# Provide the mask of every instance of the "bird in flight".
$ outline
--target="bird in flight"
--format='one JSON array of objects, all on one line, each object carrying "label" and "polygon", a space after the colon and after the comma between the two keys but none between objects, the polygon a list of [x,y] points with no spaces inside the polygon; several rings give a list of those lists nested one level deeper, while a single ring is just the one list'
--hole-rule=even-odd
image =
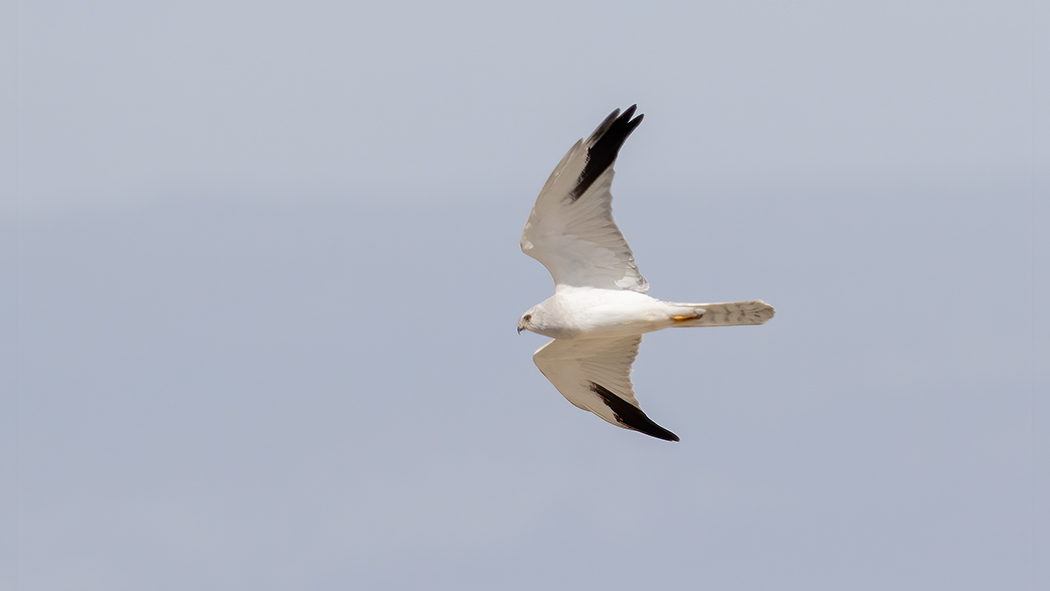
[{"label": "bird in flight", "polygon": [[726,303],[671,303],[645,295],[649,286],[638,270],[632,251],[612,218],[610,189],[614,174],[613,166],[622,145],[643,119],[634,105],[622,113],[615,109],[586,140],[579,140],[565,155],[545,183],[530,214],[520,242],[523,252],[543,263],[555,281],[555,295],[527,310],[519,320],[517,332],[528,330],[554,339],[535,352],[533,359],[540,370],[571,403],[598,416],[612,424],[668,441],[679,441],[678,436],[652,421],[640,408],[630,380],[631,366],[638,352],[642,334],[670,327],[761,325],[774,316],[774,309],[760,300]]}]

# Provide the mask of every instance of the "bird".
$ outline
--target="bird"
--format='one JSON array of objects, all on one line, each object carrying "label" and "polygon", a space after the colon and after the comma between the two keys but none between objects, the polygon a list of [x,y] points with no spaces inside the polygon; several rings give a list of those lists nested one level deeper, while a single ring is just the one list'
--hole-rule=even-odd
[{"label": "bird", "polygon": [[529,331],[552,338],[532,356],[537,367],[571,404],[597,415],[611,424],[667,441],[680,441],[678,436],[650,419],[642,410],[634,394],[630,374],[643,334],[667,328],[748,325],[761,325],[774,316],[774,308],[760,300],[717,303],[674,303],[647,296],[649,285],[639,271],[633,253],[611,215],[613,166],[624,143],[641,122],[644,115],[635,116],[637,104],[622,112],[616,108],[586,139],[578,140],[556,166],[540,192],[525,225],[520,244],[523,252],[546,266],[555,283],[555,295],[528,309],[520,318],[516,332]]}]

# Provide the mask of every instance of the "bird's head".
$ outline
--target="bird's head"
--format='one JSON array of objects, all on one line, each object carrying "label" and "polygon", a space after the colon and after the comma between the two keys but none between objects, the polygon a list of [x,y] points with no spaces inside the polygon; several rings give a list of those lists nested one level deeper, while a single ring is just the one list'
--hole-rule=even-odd
[{"label": "bird's head", "polygon": [[533,325],[533,317],[534,313],[533,309],[531,309],[524,314],[523,314],[519,321],[517,329],[518,335],[524,330],[530,330]]},{"label": "bird's head", "polygon": [[543,303],[534,306],[527,310],[521,317],[518,324],[518,331],[519,335],[523,330],[528,330],[540,334],[544,334],[544,329],[547,329],[546,315]]},{"label": "bird's head", "polygon": [[543,302],[534,306],[525,312],[521,317],[518,324],[518,331],[519,335],[523,330],[528,330],[537,334],[554,338],[573,338],[572,332],[559,325],[556,313],[552,313],[548,307],[549,302]]}]

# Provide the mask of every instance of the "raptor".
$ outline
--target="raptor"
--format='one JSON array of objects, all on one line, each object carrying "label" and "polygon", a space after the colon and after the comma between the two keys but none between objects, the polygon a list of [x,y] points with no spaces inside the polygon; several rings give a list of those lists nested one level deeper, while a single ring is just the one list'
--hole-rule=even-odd
[{"label": "raptor", "polygon": [[554,339],[533,354],[537,367],[571,403],[616,425],[668,441],[679,441],[678,436],[654,422],[640,408],[629,376],[644,333],[674,327],[761,325],[774,316],[774,309],[760,300],[725,303],[677,303],[658,300],[645,294],[650,287],[639,271],[632,252],[612,217],[610,190],[614,174],[613,166],[621,147],[644,117],[634,117],[636,105],[622,112],[614,110],[587,139],[578,141],[565,155],[545,183],[530,214],[520,242],[523,252],[544,264],[555,281],[555,295],[525,311],[518,322],[518,332],[528,330]]}]

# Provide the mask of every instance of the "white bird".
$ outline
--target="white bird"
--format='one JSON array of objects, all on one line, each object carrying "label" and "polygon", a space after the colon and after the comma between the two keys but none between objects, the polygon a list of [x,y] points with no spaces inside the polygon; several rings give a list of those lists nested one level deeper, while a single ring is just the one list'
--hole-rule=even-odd
[{"label": "white bird", "polygon": [[665,440],[678,441],[678,436],[655,423],[642,411],[634,395],[630,375],[643,333],[674,327],[749,325],[763,324],[775,314],[773,308],[761,301],[702,304],[664,302],[646,295],[649,286],[637,268],[632,251],[612,218],[610,189],[614,174],[613,166],[622,145],[644,117],[633,118],[637,105],[620,114],[619,108],[611,113],[586,140],[579,140],[561,160],[541,190],[520,240],[523,252],[544,264],[555,281],[555,295],[524,312],[518,324],[518,331],[527,330],[555,339],[537,350],[533,359],[540,370],[573,405],[591,412],[613,424]]}]

